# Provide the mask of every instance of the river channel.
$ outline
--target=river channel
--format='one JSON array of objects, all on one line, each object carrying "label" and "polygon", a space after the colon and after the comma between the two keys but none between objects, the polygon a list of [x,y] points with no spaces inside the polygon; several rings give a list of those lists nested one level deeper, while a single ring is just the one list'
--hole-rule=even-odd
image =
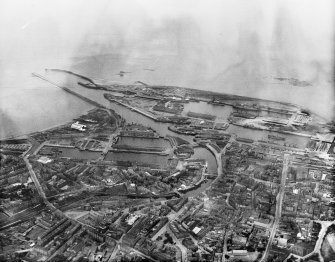
[{"label": "river channel", "polygon": [[[193,137],[184,135],[176,134],[168,129],[169,124],[165,123],[157,122],[149,118],[118,104],[110,102],[105,99],[103,95],[107,91],[90,89],[78,85],[78,82],[83,80],[76,76],[58,72],[49,72],[45,76],[60,84],[70,88],[74,91],[79,93],[105,106],[114,110],[124,118],[127,123],[137,123],[152,127],[154,129],[160,134],[164,136],[168,135],[180,137],[190,142],[193,141]],[[189,111],[201,113],[206,113],[214,115],[218,117],[218,120],[226,120],[232,110],[232,107],[228,105],[215,105],[200,101],[201,102],[192,102],[185,104],[183,114],[185,114]],[[235,134],[240,137],[252,139],[256,141],[259,140],[267,140],[268,135],[276,133],[270,131],[246,128],[234,125],[230,125],[226,131],[226,133]],[[295,144],[302,149],[306,145],[309,139],[308,138],[295,135],[287,134],[283,135],[279,133],[279,135],[285,136],[287,144]]]},{"label": "river channel", "polygon": [[64,157],[73,159],[77,159],[94,160],[98,159],[102,154],[101,152],[89,151],[85,150],[80,150],[76,148],[60,147],[57,148],[61,151],[59,157]]},{"label": "river channel", "polygon": [[129,161],[133,164],[143,165],[158,166],[164,169],[168,167],[168,155],[162,155],[143,153],[121,152],[115,152],[109,151],[111,152],[108,152],[104,160],[109,161],[113,161],[118,162],[122,161],[125,162]]},{"label": "river channel", "polygon": [[208,149],[201,147],[195,147],[194,149],[194,153],[192,156],[192,158],[199,159],[204,159],[206,160],[208,165],[207,168],[207,173],[213,174],[217,174],[217,164],[216,160],[214,156]]},{"label": "river channel", "polygon": [[[157,122],[149,118],[116,103],[112,103],[105,99],[103,95],[107,91],[88,89],[77,84],[81,79],[75,76],[60,74],[62,73],[54,73],[50,75],[59,75],[58,81],[51,77],[51,80],[60,85],[70,88],[74,91],[95,101],[103,105],[108,108],[112,109],[129,123],[141,124],[150,127],[158,132],[162,136],[178,136],[189,142],[193,142],[193,136],[180,135],[174,133],[168,129],[169,124],[165,123]],[[169,165],[169,157],[164,155],[151,154],[114,152],[110,151],[106,155],[105,160],[116,161],[128,161],[140,164],[158,165],[164,168]],[[231,112],[232,108],[228,105],[223,106],[207,104],[206,102],[191,102],[186,104],[184,109],[183,114],[188,111],[211,114],[217,116],[218,120],[226,120]],[[239,137],[253,139],[254,141],[261,140],[267,140],[268,134],[273,134],[273,132],[246,128],[240,126],[230,125],[226,131],[227,133],[234,134]],[[117,142],[120,144],[130,144],[138,146],[169,147],[169,143],[164,139],[153,140],[128,138],[124,137]],[[196,147],[194,154],[190,157],[204,159],[208,162],[207,173],[217,174],[217,165],[216,160],[210,151],[205,148]],[[66,149],[61,153],[66,156],[91,160],[96,159],[101,155],[100,152],[80,152],[76,149]],[[286,135],[278,134],[286,137],[286,142],[295,144],[302,148],[306,145],[309,139],[305,137],[301,137],[294,135],[284,134]],[[187,193],[187,197],[197,195],[206,190],[212,184],[213,180],[208,180],[198,188]],[[50,79],[49,73],[46,77]]]},{"label": "river channel", "polygon": [[170,142],[166,139],[160,138],[148,138],[130,137],[120,137],[117,142],[117,145],[124,145],[137,147],[142,148],[161,148],[164,150],[170,148],[171,148]]},{"label": "river channel", "polygon": [[[50,72],[45,75],[46,77],[59,84],[72,89],[72,90],[97,102],[117,112],[121,117],[125,119],[127,123],[132,123],[141,124],[152,128],[157,131],[160,135],[165,136],[169,135],[172,136],[177,136],[182,138],[189,142],[193,142],[193,136],[181,135],[168,130],[169,124],[155,121],[143,115],[116,103],[110,102],[105,99],[103,95],[107,91],[90,89],[78,85],[78,81],[83,81],[79,77],[59,72]],[[205,102],[191,102],[187,104],[186,103],[184,111],[203,112],[210,114],[219,116],[221,120],[228,117],[232,106],[224,105],[225,106],[208,104]],[[251,139],[255,141],[260,140],[267,140],[268,134],[274,134],[274,132],[266,131],[264,130],[252,129],[234,125],[230,125],[226,131],[228,133],[237,135],[239,137]],[[304,148],[309,140],[309,138],[290,134],[284,134],[276,133],[279,135],[285,137],[287,143],[295,144],[300,148]]]}]

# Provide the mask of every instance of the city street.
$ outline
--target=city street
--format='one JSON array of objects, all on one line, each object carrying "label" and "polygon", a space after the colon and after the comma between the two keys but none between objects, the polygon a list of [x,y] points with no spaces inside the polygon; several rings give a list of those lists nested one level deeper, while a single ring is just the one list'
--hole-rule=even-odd
[{"label": "city street", "polygon": [[279,192],[276,199],[276,210],[274,223],[271,230],[270,235],[266,249],[260,261],[263,262],[267,262],[267,257],[269,253],[276,231],[280,220],[282,207],[283,197],[284,199],[285,186],[287,175],[290,156],[289,154],[285,154],[284,156],[283,163],[283,168],[281,178],[281,182]]}]

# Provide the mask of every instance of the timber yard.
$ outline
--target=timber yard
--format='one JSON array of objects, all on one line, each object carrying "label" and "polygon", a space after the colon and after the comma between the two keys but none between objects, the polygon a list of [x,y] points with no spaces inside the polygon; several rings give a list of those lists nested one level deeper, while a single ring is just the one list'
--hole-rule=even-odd
[{"label": "timber yard", "polygon": [[335,156],[334,123],[329,123],[313,112],[292,104],[172,86],[153,86],[142,82],[126,85],[117,84],[103,85],[92,79],[67,70],[49,69],[42,74],[32,73],[46,83],[56,86],[96,107],[65,124],[43,131],[34,132],[23,137],[2,140],[0,146],[1,160],[0,261],[178,261],[269,262],[314,261],[327,262],[334,260],[335,226],[334,197],[335,175],[333,170]]}]

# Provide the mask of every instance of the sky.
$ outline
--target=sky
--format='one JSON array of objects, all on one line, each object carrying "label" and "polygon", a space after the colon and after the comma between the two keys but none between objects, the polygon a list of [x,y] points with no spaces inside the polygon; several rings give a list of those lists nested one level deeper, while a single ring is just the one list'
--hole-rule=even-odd
[{"label": "sky", "polygon": [[[13,70],[25,72],[32,71],[59,63],[71,65],[76,57],[97,56],[107,54],[122,54],[122,65],[128,64],[138,57],[159,57],[158,67],[164,72],[151,79],[156,82],[160,79],[168,78],[168,83],[217,91],[297,103],[311,108],[327,118],[333,117],[334,107],[334,92],[332,79],[334,52],[334,1],[330,0],[167,0],[54,0],[1,0],[0,8],[0,87],[21,82],[19,77],[13,78]],[[313,86],[304,88],[286,87],[274,82],[273,77],[288,77],[310,82]]]}]

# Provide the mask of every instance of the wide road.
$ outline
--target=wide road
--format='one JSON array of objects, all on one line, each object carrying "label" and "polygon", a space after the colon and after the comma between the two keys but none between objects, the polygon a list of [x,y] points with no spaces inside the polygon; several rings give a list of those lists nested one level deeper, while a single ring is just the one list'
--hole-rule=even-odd
[{"label": "wide road", "polygon": [[281,182],[278,195],[277,194],[276,203],[276,210],[274,224],[273,224],[268,243],[265,251],[260,261],[261,262],[265,262],[267,261],[267,257],[273,241],[278,225],[280,220],[282,207],[283,197],[284,199],[285,186],[287,175],[289,163],[289,159],[290,155],[285,153],[283,161],[283,167],[282,171]]},{"label": "wide road", "polygon": [[28,156],[27,157],[37,151],[37,150],[41,145],[40,143],[33,138],[31,137],[29,137],[28,140],[31,145],[31,147],[24,155],[24,156]]},{"label": "wide road", "polygon": [[176,244],[176,246],[178,246],[181,251],[181,260],[182,262],[186,262],[187,260],[187,248],[183,245],[182,244],[180,241],[170,229],[171,228],[167,227],[167,231],[170,235]]},{"label": "wide road", "polygon": [[24,160],[29,171],[31,177],[39,194],[43,200],[47,200],[46,196],[44,192],[34,171],[31,164],[30,165],[29,161],[27,157],[24,157]]},{"label": "wide road", "polygon": [[[28,170],[31,178],[34,183],[38,193],[43,200],[46,205],[52,210],[56,210],[55,206],[51,203],[48,200],[37,177],[36,174],[33,169],[31,164],[30,163],[28,158],[30,154],[26,154],[23,159],[26,164]],[[37,149],[35,146],[36,150],[37,150],[38,146]],[[35,153],[34,151],[33,153]]]}]

